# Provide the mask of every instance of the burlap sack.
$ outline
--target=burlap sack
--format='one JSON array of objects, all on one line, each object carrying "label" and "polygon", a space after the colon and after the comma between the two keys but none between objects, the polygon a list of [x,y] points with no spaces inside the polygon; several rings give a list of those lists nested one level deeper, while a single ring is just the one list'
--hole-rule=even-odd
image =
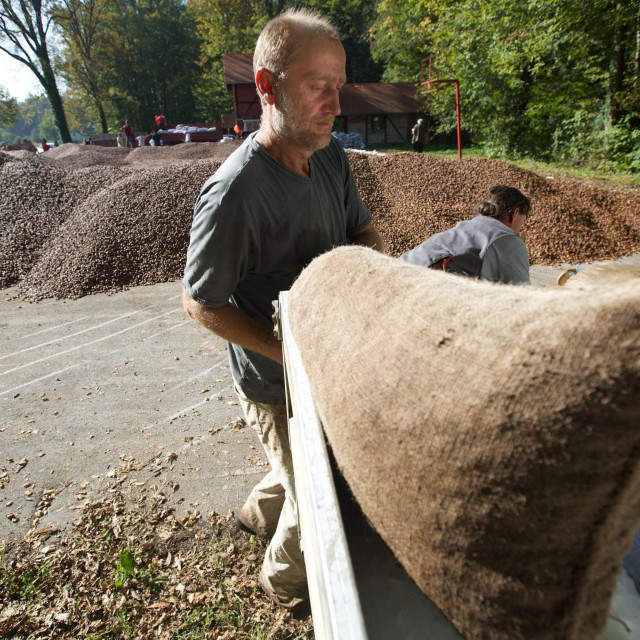
[{"label": "burlap sack", "polygon": [[314,260],[293,286],[289,300],[290,325],[310,379],[314,399],[338,464],[362,509],[414,580],[468,640],[593,639],[603,630],[621,562],[640,520],[640,287],[628,283],[596,292],[505,286],[471,280],[407,264],[361,247],[338,248]]},{"label": "burlap sack", "polygon": [[608,287],[635,282],[636,286],[640,288],[640,266],[617,262],[596,262],[579,269],[576,274],[568,279],[565,286],[571,289],[585,289],[591,287]]}]

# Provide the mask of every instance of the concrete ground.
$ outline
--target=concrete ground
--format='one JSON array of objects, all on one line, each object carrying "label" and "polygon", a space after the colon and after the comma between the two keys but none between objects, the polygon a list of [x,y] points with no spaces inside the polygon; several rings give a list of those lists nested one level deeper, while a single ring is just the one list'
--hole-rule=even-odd
[{"label": "concrete ground", "polygon": [[[36,303],[20,300],[12,288],[0,293],[0,550],[23,538],[28,533],[49,527],[62,532],[78,515],[84,504],[97,499],[116,480],[162,493],[180,517],[239,508],[250,489],[266,470],[266,460],[256,435],[239,419],[242,413],[234,395],[224,342],[189,320],[182,311],[179,281],[135,288],[115,295],[94,295],[75,300],[48,300]],[[531,267],[534,286],[554,286],[561,268]],[[640,265],[640,254],[626,260]]]},{"label": "concrete ground", "polygon": [[11,289],[0,292],[0,549],[25,536],[29,530],[51,526],[60,532],[73,521],[84,504],[97,498],[115,478],[163,492],[179,516],[213,510],[223,513],[238,507],[266,469],[266,460],[256,435],[238,418],[243,414],[236,401],[227,364],[226,344],[188,319],[182,311],[180,282],[135,288],[115,295],[96,295],[68,301],[48,300],[34,304],[16,299]]}]

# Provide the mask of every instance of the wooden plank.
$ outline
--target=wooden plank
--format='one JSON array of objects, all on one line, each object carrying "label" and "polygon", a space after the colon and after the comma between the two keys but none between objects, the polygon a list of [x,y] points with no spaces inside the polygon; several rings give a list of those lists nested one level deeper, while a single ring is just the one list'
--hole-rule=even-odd
[{"label": "wooden plank", "polygon": [[301,540],[305,559],[316,640],[363,640],[367,638],[355,581],[328,458],[324,436],[312,399],[309,382],[288,324],[287,311],[287,292],[282,292],[279,301],[280,325],[283,344],[291,448],[293,458]]},{"label": "wooden plank", "polygon": [[[288,323],[287,312],[287,292],[281,292],[279,300],[280,332],[283,343],[290,437],[294,468],[301,537],[307,570],[316,640],[386,640],[395,636],[407,640],[462,640],[450,622],[403,571],[384,542],[347,505],[341,510],[334,483],[322,427],[314,403],[308,378]],[[623,569],[619,575],[606,628],[599,636],[599,640],[623,640],[640,637],[640,595],[628,573]],[[344,521],[350,526],[345,535]]]}]

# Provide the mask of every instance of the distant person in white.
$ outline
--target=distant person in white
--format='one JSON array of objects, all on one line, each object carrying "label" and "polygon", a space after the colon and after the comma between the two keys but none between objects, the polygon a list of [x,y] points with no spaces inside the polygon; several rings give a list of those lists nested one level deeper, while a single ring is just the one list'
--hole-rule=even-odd
[{"label": "distant person in white", "polygon": [[531,209],[530,200],[515,187],[497,185],[491,188],[478,208],[474,218],[460,222],[455,227],[432,236],[418,246],[402,255],[399,259],[413,264],[505,284],[530,284],[528,250],[519,234]]}]

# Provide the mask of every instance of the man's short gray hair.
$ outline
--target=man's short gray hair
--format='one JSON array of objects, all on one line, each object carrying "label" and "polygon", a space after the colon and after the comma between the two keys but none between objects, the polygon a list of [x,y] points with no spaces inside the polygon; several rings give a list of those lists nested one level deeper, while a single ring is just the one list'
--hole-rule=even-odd
[{"label": "man's short gray hair", "polygon": [[336,27],[324,16],[314,11],[304,8],[299,8],[288,10],[270,20],[263,29],[258,39],[253,58],[254,77],[258,69],[266,69],[271,73],[275,82],[282,80],[286,75],[287,70],[299,48],[309,39],[315,37],[323,37],[334,40],[340,41],[339,33]]}]

